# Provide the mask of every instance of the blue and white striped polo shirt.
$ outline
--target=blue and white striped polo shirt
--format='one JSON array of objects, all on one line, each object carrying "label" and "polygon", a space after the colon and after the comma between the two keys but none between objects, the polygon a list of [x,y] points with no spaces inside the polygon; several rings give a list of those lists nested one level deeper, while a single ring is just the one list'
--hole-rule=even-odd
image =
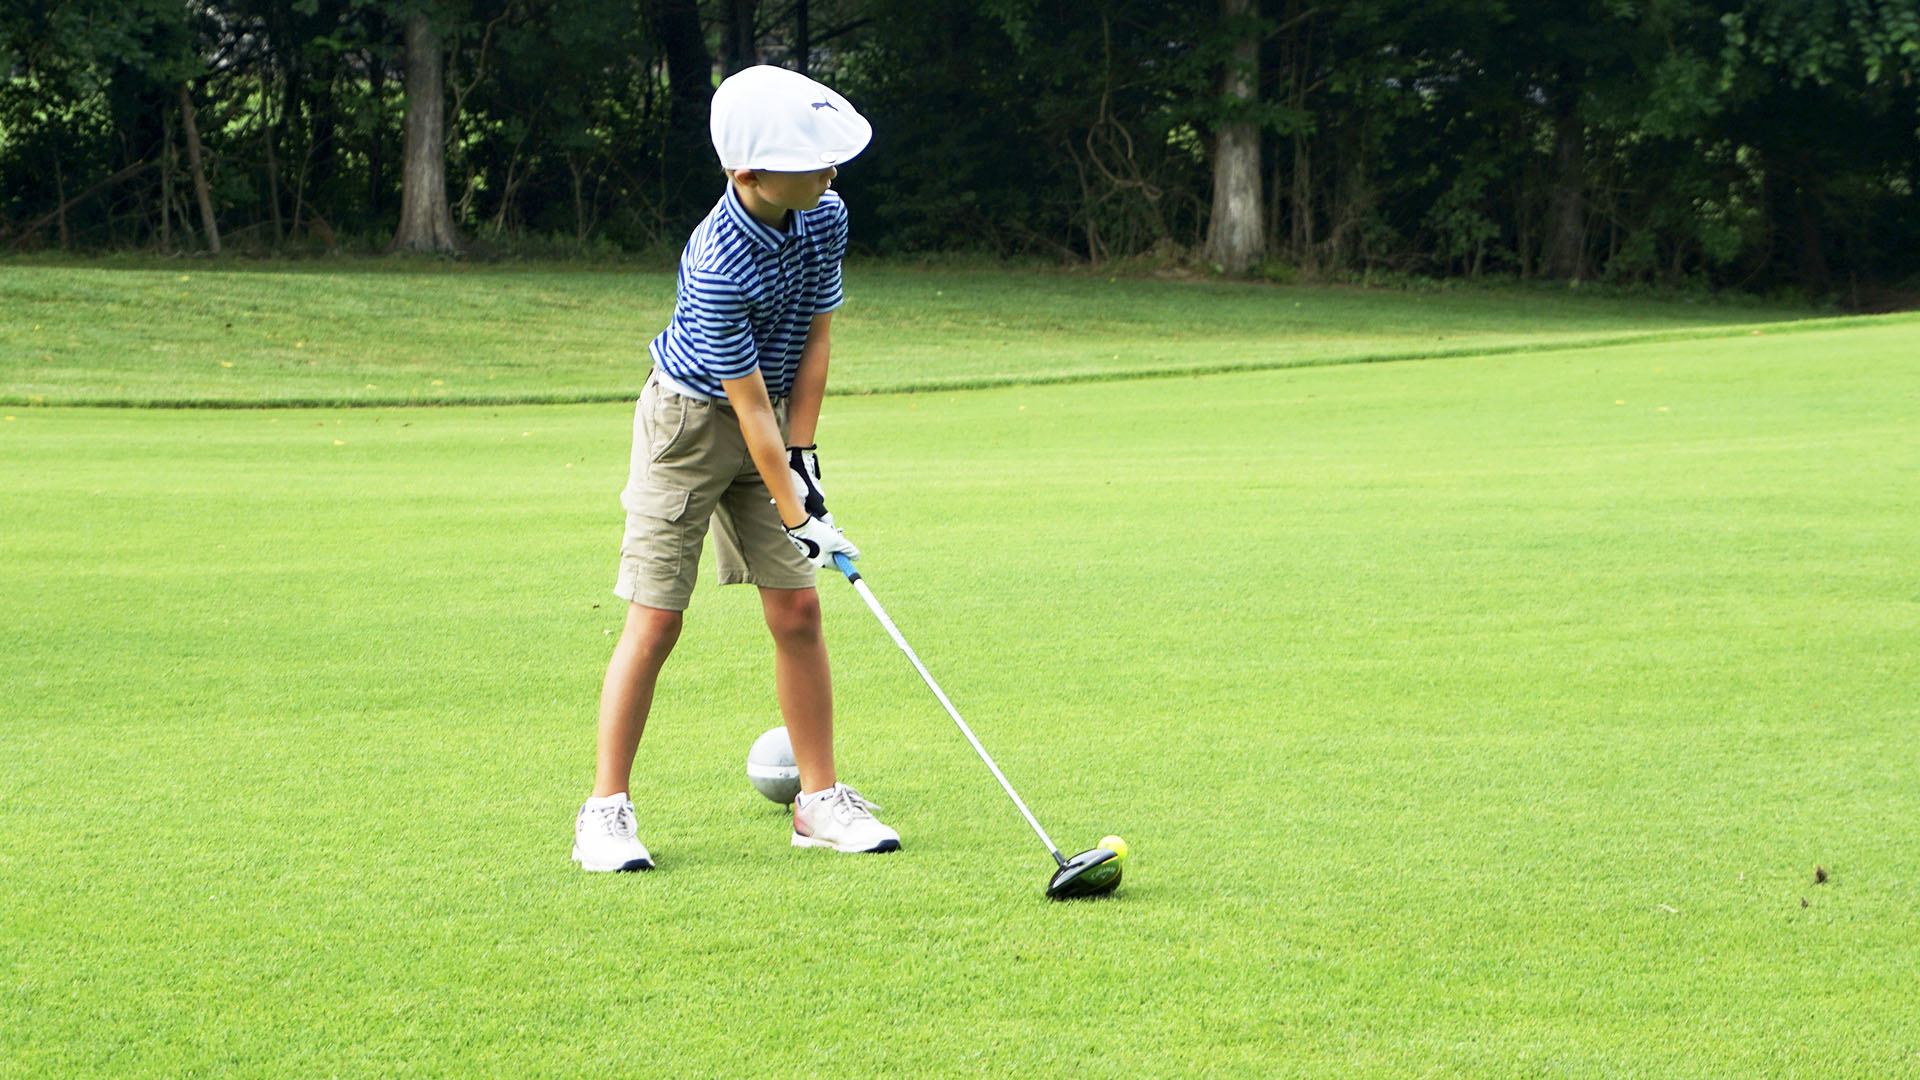
[{"label": "blue and white striped polo shirt", "polygon": [[786,232],[766,226],[746,212],[730,185],[718,204],[691,234],[680,263],[675,311],[667,328],[649,346],[654,363],[678,386],[717,399],[726,396],[720,380],[744,377],[758,365],[772,397],[790,392],[813,316],[836,308],[843,303],[841,265],[847,246],[848,214],[837,193],[827,190],[815,210],[791,213]]}]

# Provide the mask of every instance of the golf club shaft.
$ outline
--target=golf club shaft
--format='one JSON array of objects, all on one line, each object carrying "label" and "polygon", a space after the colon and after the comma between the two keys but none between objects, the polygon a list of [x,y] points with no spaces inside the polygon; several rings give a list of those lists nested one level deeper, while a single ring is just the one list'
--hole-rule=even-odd
[{"label": "golf club shaft", "polygon": [[834,557],[835,564],[847,578],[896,644],[906,656],[982,760],[987,766],[1059,865],[1065,865],[1066,861],[1057,847],[1025,804],[910,646],[846,556],[836,553]]}]

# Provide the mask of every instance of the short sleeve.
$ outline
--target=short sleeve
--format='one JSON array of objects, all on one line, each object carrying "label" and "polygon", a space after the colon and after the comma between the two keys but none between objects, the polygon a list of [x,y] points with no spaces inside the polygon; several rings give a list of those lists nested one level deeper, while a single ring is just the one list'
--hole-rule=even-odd
[{"label": "short sleeve", "polygon": [[834,310],[844,303],[842,283],[842,263],[848,247],[849,215],[844,202],[836,200],[836,211],[828,226],[828,233],[820,248],[822,261],[825,265],[814,295],[811,313],[816,315]]},{"label": "short sleeve", "polygon": [[722,274],[696,271],[686,276],[686,290],[692,313],[691,321],[708,374],[718,380],[742,378],[758,366],[758,351],[749,320],[747,302],[739,283]]}]

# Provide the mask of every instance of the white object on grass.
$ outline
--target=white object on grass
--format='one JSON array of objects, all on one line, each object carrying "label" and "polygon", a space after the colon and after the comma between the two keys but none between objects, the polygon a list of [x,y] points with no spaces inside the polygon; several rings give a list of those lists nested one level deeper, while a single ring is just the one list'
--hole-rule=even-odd
[{"label": "white object on grass", "polygon": [[759,793],[770,800],[784,805],[793,802],[800,790],[800,780],[787,729],[782,726],[770,729],[755,740],[750,749],[747,761],[747,775],[750,782]]}]

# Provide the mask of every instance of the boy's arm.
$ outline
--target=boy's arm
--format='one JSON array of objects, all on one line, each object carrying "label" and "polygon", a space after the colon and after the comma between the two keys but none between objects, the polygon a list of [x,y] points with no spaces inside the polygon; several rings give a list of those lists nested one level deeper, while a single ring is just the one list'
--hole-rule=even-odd
[{"label": "boy's arm", "polygon": [[813,316],[788,401],[789,446],[808,447],[815,444],[818,418],[823,398],[829,364],[831,310]]},{"label": "boy's arm", "polygon": [[773,498],[780,520],[794,546],[812,565],[825,567],[837,552],[856,559],[860,553],[834,525],[810,514],[790,481],[788,456],[762,375],[757,368],[741,378],[720,380],[733,408],[757,471]]},{"label": "boy's arm", "polygon": [[[722,386],[740,424],[742,433],[756,468],[774,500],[783,526],[792,529],[805,524],[809,516],[795,491],[790,475],[787,451],[763,376],[757,367],[741,378],[721,380]],[[790,401],[789,424],[793,422]],[[816,398],[814,409],[817,418],[818,403]]]}]

